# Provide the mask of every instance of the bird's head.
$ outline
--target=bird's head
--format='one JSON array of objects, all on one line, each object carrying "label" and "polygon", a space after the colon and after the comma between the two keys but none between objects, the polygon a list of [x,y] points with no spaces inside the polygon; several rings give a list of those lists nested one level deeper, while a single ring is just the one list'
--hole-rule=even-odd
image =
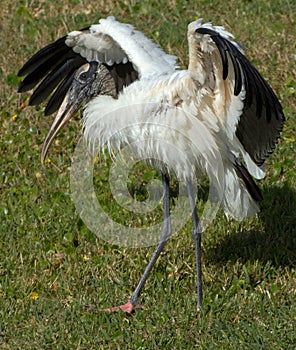
[{"label": "bird's head", "polygon": [[116,89],[114,80],[106,66],[97,62],[89,62],[78,69],[74,74],[73,80],[71,85],[58,111],[54,121],[45,139],[41,153],[41,162],[44,163],[48,150],[51,144],[56,136],[72,117],[82,106],[93,98],[100,95],[109,95],[115,97],[116,95]]}]

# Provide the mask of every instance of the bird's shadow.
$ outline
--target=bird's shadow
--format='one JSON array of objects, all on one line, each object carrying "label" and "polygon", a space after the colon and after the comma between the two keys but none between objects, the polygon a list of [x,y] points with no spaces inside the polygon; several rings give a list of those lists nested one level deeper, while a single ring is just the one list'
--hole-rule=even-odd
[{"label": "bird's shadow", "polygon": [[254,261],[258,260],[264,263],[268,262],[277,267],[295,267],[296,259],[296,192],[285,185],[284,187],[270,187],[263,192],[264,199],[261,205],[261,211],[259,214],[259,220],[261,220],[262,230],[258,231],[252,229],[234,233],[217,242],[216,246],[208,248],[206,255],[208,261],[217,264],[229,261],[240,261],[244,263],[248,261]]}]

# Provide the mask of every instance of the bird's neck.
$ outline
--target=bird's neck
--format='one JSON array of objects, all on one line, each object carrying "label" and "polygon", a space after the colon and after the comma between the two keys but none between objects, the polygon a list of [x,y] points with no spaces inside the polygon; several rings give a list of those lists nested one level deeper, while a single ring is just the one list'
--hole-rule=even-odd
[{"label": "bird's neck", "polygon": [[117,93],[115,81],[114,79],[107,68],[103,65],[102,64],[98,72],[97,81],[99,85],[99,87],[100,95],[104,95],[111,96],[115,98],[117,98]]}]

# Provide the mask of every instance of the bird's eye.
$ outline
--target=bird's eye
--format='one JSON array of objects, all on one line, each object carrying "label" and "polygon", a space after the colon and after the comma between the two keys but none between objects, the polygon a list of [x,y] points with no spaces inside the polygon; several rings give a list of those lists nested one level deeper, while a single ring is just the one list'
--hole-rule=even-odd
[{"label": "bird's eye", "polygon": [[79,79],[82,81],[86,81],[87,77],[87,73],[86,72],[82,72],[79,76]]}]

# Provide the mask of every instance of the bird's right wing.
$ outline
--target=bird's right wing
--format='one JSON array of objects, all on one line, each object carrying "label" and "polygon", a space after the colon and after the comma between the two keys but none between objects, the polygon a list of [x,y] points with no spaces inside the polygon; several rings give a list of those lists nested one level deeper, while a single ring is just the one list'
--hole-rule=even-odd
[{"label": "bird's right wing", "polygon": [[189,55],[189,69],[195,75],[199,85],[207,90],[212,101],[212,107],[227,136],[231,149],[242,154],[250,172],[257,177],[261,177],[259,168],[274,149],[280,136],[285,119],[282,108],[274,92],[261,75],[245,56],[241,46],[233,40],[233,36],[222,27],[218,27],[208,23],[203,24],[201,20],[191,23],[188,27]]},{"label": "bird's right wing", "polygon": [[123,88],[139,78],[155,73],[174,71],[176,67],[176,57],[167,54],[143,34],[135,29],[130,25],[118,22],[112,17],[101,19],[98,24],[79,31],[74,31],[43,48],[28,60],[20,70],[18,76],[26,76],[19,86],[18,92],[24,92],[36,88],[29,101],[29,105],[38,105],[51,96],[45,110],[45,116],[54,113],[60,106],[72,82],[74,74],[78,68],[87,62],[95,61],[104,64],[109,70],[115,81],[118,93]]}]

